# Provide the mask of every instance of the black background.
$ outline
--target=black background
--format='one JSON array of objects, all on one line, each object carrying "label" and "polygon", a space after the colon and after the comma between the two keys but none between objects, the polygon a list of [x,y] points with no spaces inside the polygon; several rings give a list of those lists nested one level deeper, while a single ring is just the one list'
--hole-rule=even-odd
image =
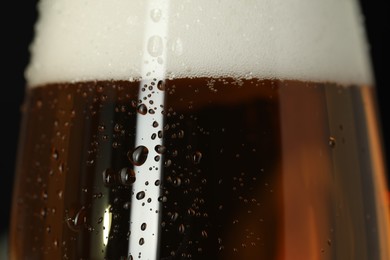
[{"label": "black background", "polygon": [[[2,65],[1,73],[0,92],[0,158],[0,213],[0,234],[8,228],[13,180],[18,139],[21,116],[20,109],[23,99],[25,83],[23,74],[29,58],[28,46],[33,36],[33,27],[36,17],[36,0],[15,0],[2,2],[1,31],[1,57],[0,61]],[[379,104],[379,110],[381,118],[385,149],[387,162],[390,162],[390,137],[389,133],[390,127],[387,119],[390,115],[388,111],[390,101],[385,94],[385,89],[389,87],[390,77],[386,78],[388,64],[390,60],[389,51],[390,46],[389,37],[390,32],[389,9],[384,0],[361,0],[361,4],[368,38],[376,81],[376,86]]]}]

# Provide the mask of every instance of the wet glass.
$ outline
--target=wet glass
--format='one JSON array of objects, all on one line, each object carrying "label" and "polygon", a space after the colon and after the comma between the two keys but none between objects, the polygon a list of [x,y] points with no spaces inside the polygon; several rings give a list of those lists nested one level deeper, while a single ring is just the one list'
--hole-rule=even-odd
[{"label": "wet glass", "polygon": [[143,1],[41,0],[29,65],[26,70],[27,81],[12,210],[10,244],[10,259],[390,259],[390,228],[385,173],[374,82],[358,2],[351,0],[314,1],[309,0],[205,1],[153,0]]}]

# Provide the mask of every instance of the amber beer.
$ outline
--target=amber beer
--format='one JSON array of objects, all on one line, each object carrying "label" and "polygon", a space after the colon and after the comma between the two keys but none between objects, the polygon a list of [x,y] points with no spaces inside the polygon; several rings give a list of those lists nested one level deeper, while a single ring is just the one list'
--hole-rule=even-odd
[{"label": "amber beer", "polygon": [[[290,9],[287,1],[280,7],[260,0],[250,8],[244,4],[228,3],[213,17],[199,11],[210,12],[215,5],[201,0],[196,12],[192,3],[163,6],[152,0],[149,4],[118,2],[116,7],[112,4],[94,3],[88,13],[89,21],[67,21],[67,15],[86,17],[76,1],[52,3],[41,1],[41,16],[27,74],[29,81],[24,106],[14,198],[10,244],[10,259],[389,259],[389,216],[386,206],[384,168],[377,117],[375,92],[362,39],[357,36],[352,1],[346,1],[344,6],[329,2],[324,8],[339,8],[335,13],[342,25],[352,24],[355,29],[345,32],[348,38],[327,55],[314,53],[317,47],[301,50],[302,57],[308,51],[315,61],[325,60],[316,67],[309,62],[294,55],[294,40],[281,49],[267,44],[274,43],[272,39],[243,33],[236,37],[219,35],[222,40],[231,39],[239,55],[231,54],[228,43],[219,49],[203,48],[219,45],[209,32],[217,32],[229,17],[237,20],[230,25],[253,33],[253,28],[242,29],[252,18],[260,27],[264,21],[270,26],[266,36],[275,37],[274,30],[283,37],[296,37],[280,30],[282,24],[257,16],[255,8],[270,8],[270,16],[283,13],[299,24],[301,20],[291,13],[312,10]],[[122,60],[127,52],[110,53],[112,41],[104,42],[103,32],[114,39],[113,31],[122,26],[122,22],[113,25],[108,21],[95,30],[93,17],[119,19],[123,13],[124,21],[137,29],[140,18],[131,12],[145,11],[152,26],[144,29],[153,36],[145,41],[148,63],[134,56],[136,37],[128,53],[134,60]],[[255,51],[247,56],[246,44],[254,46],[261,42],[274,53]],[[193,44],[182,19],[204,39]],[[154,26],[167,26],[166,37],[154,35]],[[331,26],[324,32],[333,37],[344,31]],[[204,28],[215,43],[207,43],[198,28]],[[319,35],[308,34],[301,44],[308,44]],[[88,27],[94,36],[75,37]],[[51,36],[57,29],[64,33],[59,40]],[[66,55],[46,50],[45,43]],[[74,50],[73,41],[88,47]],[[298,33],[315,33],[310,29],[296,29]],[[353,41],[359,47],[343,48]],[[351,64],[340,73],[339,65]],[[315,20],[313,27],[326,26]],[[114,41],[120,50],[124,42]],[[329,45],[325,43],[318,48],[325,50]],[[53,31],[53,23],[62,24]],[[216,22],[205,26],[212,17]],[[103,42],[91,41],[95,36]],[[265,64],[258,63],[259,54]],[[86,60],[90,61],[90,66],[84,67]],[[245,12],[246,17],[235,17]],[[142,66],[138,72],[133,66]]]}]

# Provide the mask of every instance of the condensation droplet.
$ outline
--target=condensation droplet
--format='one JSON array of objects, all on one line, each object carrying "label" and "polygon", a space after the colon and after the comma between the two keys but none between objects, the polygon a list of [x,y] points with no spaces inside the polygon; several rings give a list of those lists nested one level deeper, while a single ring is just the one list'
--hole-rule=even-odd
[{"label": "condensation droplet", "polygon": [[57,149],[53,149],[52,154],[52,158],[56,160],[59,158],[59,151],[58,153]]},{"label": "condensation droplet", "polygon": [[137,112],[142,115],[148,114],[147,113],[147,106],[144,104],[140,104],[137,108]]},{"label": "condensation droplet", "polygon": [[161,180],[156,180],[154,184],[156,185],[154,186],[159,186],[161,182],[159,181]]},{"label": "condensation droplet", "polygon": [[141,191],[136,194],[136,198],[139,200],[143,200],[141,199],[145,198],[145,192],[143,191]]},{"label": "condensation droplet", "polygon": [[152,126],[156,128],[156,127],[160,126],[159,125],[157,121],[154,121],[152,125]]},{"label": "condensation droplet", "polygon": [[172,185],[175,187],[179,187],[181,184],[181,178],[179,177],[177,177],[172,180]]},{"label": "condensation droplet", "polygon": [[165,91],[166,87],[165,86],[165,82],[161,80],[159,82],[158,80],[157,87],[158,89],[162,91]]},{"label": "condensation droplet", "polygon": [[161,10],[156,8],[156,9],[151,10],[150,15],[151,19],[155,22],[159,22],[161,18],[162,14]]},{"label": "condensation droplet", "polygon": [[156,133],[154,133],[151,135],[151,139],[154,140],[155,140],[156,136],[157,137]]},{"label": "condensation droplet", "polygon": [[143,245],[145,243],[144,238],[140,238],[139,241],[139,245]]},{"label": "condensation droplet", "polygon": [[98,131],[101,132],[103,132],[105,130],[105,126],[103,125],[99,125],[98,127]]},{"label": "condensation droplet", "polygon": [[103,181],[104,185],[108,186],[112,185],[116,182],[115,177],[115,172],[111,169],[110,168],[103,171]]},{"label": "condensation droplet", "polygon": [[182,40],[179,38],[177,38],[173,40],[172,41],[170,45],[170,48],[173,54],[177,56],[181,56],[183,53],[184,48]]},{"label": "condensation droplet", "polygon": [[158,201],[160,202],[164,202],[162,203],[167,202],[167,197],[165,196],[160,196],[159,198],[158,196]]},{"label": "condensation droplet", "polygon": [[129,151],[127,155],[128,155],[129,160],[131,161],[133,165],[139,166],[143,164],[147,159],[149,151],[145,146],[138,146],[138,147],[133,150],[134,151]]},{"label": "condensation droplet", "polygon": [[328,145],[332,148],[334,148],[336,145],[336,139],[335,138],[331,136],[330,138],[329,136]]},{"label": "condensation droplet", "polygon": [[146,229],[147,225],[146,223],[142,223],[141,226],[141,230],[144,231]]},{"label": "condensation droplet", "polygon": [[184,138],[184,131],[183,130],[179,130],[178,134],[177,132],[177,137],[181,139],[182,138]]},{"label": "condensation droplet", "polygon": [[68,217],[66,220],[66,222],[69,228],[74,231],[79,231],[86,223],[86,211],[85,207],[81,207],[74,217]]},{"label": "condensation droplet", "polygon": [[170,159],[167,159],[164,163],[165,167],[167,167],[171,166],[172,162]]},{"label": "condensation droplet", "polygon": [[179,232],[179,233],[183,234],[185,232],[185,228],[184,224],[180,224],[178,228]]},{"label": "condensation droplet", "polygon": [[153,57],[157,57],[161,55],[162,55],[163,49],[163,42],[161,37],[157,35],[153,35],[155,36],[151,36],[148,41],[147,46],[148,53]]},{"label": "condensation droplet", "polygon": [[156,145],[155,147],[155,151],[160,154],[161,154],[165,153],[166,149],[165,146],[161,145]]},{"label": "condensation droplet", "polygon": [[202,153],[198,151],[197,151],[193,154],[192,159],[193,163],[195,164],[199,164],[202,158]]},{"label": "condensation droplet", "polygon": [[41,108],[43,104],[42,100],[39,100],[39,98],[36,102],[36,106],[37,108]]},{"label": "condensation droplet", "polygon": [[120,172],[120,181],[122,185],[128,186],[132,185],[135,181],[136,180],[135,173],[132,168],[123,168]]}]

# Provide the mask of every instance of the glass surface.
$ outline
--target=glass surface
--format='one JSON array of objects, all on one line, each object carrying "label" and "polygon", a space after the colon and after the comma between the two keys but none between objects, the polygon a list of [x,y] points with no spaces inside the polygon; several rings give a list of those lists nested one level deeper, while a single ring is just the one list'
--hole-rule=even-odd
[{"label": "glass surface", "polygon": [[31,49],[31,60],[26,72],[27,81],[11,220],[10,259],[371,259],[390,259],[390,219],[375,90],[359,8],[355,1],[268,0],[248,1],[143,1],[41,0],[39,6],[39,19]]}]

